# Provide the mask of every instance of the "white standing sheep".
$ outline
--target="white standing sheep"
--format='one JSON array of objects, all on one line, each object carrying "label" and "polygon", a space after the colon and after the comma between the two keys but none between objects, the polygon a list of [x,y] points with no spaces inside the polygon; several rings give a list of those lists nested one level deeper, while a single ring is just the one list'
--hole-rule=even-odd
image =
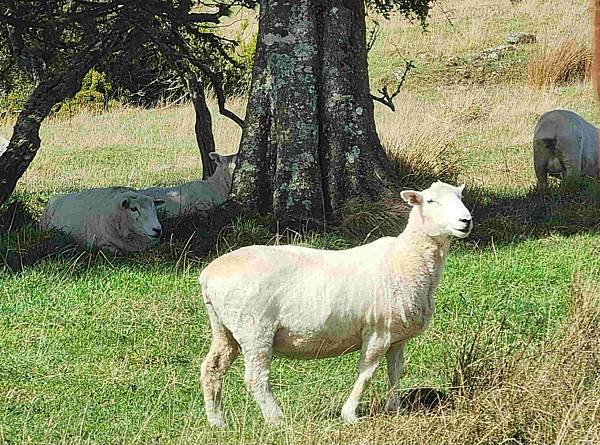
[{"label": "white standing sheep", "polygon": [[163,200],[152,198],[126,187],[112,187],[86,190],[82,192],[56,195],[51,198],[44,210],[40,224],[42,228],[48,230],[53,229],[64,233],[79,245],[85,247],[95,247],[108,252],[126,254],[147,250],[159,242],[162,232],[162,227],[158,220],[156,207],[165,204]]},{"label": "white standing sheep", "polygon": [[160,209],[159,217],[171,218],[190,213],[203,212],[217,207],[225,203],[228,197],[231,186],[233,172],[235,168],[236,155],[222,155],[213,152],[208,156],[215,161],[217,165],[215,172],[206,180],[191,181],[177,186],[165,188],[155,187],[140,190],[140,192],[155,198],[164,200],[166,204]]},{"label": "white standing sheep", "polygon": [[360,398],[382,358],[386,356],[390,389],[387,408],[394,411],[398,404],[396,385],[403,368],[403,348],[408,340],[424,331],[434,312],[434,293],[442,275],[451,236],[466,238],[472,229],[471,215],[460,199],[463,187],[455,187],[438,181],[423,192],[404,190],[400,196],[412,206],[406,229],[397,237],[385,237],[366,245],[342,251],[320,250],[296,246],[252,246],[239,249],[216,259],[203,270],[199,279],[212,330],[212,345],[201,367],[201,375],[207,418],[214,426],[224,426],[225,422],[221,400],[221,391],[224,375],[241,350],[245,361],[245,381],[259,405],[267,422],[275,424],[283,420],[283,414],[272,393],[269,378],[272,355],[291,358],[312,359],[337,356],[361,349],[357,378],[351,393],[342,409],[342,417],[349,423],[357,422],[356,411]]}]

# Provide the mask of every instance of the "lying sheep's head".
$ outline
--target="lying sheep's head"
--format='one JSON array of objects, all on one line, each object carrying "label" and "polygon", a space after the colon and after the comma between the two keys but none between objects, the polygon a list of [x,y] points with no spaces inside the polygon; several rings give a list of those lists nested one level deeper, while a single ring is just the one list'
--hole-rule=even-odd
[{"label": "lying sheep's head", "polygon": [[146,195],[132,191],[128,191],[118,195],[115,199],[118,204],[120,215],[120,230],[123,236],[130,239],[135,238],[140,239],[143,243],[151,245],[158,243],[162,234],[162,227],[157,216],[157,208],[163,205],[165,201],[161,199],[153,199]]},{"label": "lying sheep's head", "polygon": [[209,153],[209,157],[216,163],[217,167],[215,173],[221,170],[225,178],[231,179],[235,170],[237,154],[229,155],[222,155],[215,152]]},{"label": "lying sheep's head", "polygon": [[408,203],[417,209],[424,228],[425,232],[432,236],[447,235],[452,235],[461,238],[467,237],[470,233],[473,226],[472,217],[469,211],[462,202],[462,193],[464,185],[457,187],[438,181],[421,192],[409,190],[402,191],[401,196]]}]

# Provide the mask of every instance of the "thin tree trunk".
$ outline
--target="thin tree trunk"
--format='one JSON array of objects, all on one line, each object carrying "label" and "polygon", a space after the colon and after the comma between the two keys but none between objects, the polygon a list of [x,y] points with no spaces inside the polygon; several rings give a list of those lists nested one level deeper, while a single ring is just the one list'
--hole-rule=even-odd
[{"label": "thin tree trunk", "polygon": [[206,179],[214,173],[216,165],[210,158],[208,154],[215,151],[215,144],[212,125],[212,119],[210,110],[207,104],[203,86],[197,79],[193,71],[186,71],[184,76],[195,111],[195,130],[196,138],[201,157],[202,165],[202,179]]},{"label": "thin tree trunk", "polygon": [[205,98],[204,85],[198,79],[195,67],[183,56],[176,50],[165,43],[168,37],[159,38],[160,36],[149,34],[149,39],[153,41],[159,49],[169,59],[184,82],[191,97],[195,112],[195,131],[197,143],[200,153],[202,165],[202,179],[206,179],[214,173],[216,165],[210,158],[208,154],[215,151],[215,145],[211,114]]},{"label": "thin tree trunk", "polygon": [[0,158],[0,204],[4,203],[11,195],[18,181],[36,155],[41,143],[39,131],[42,122],[49,114],[53,106],[80,90],[83,79],[87,72],[91,69],[123,39],[125,34],[121,33],[116,33],[110,37],[89,46],[76,57],[67,69],[44,80],[41,80],[32,93],[23,109],[18,116],[9,145]]},{"label": "thin tree trunk", "polygon": [[397,178],[387,159],[376,134],[367,73],[365,14],[363,0],[298,0],[294,2],[279,2],[262,0],[259,20],[259,31],[251,91],[232,191],[232,199],[244,208],[264,213],[272,211],[282,224],[287,225],[306,220],[323,223],[337,218],[345,203],[352,199],[376,199],[398,184]]}]

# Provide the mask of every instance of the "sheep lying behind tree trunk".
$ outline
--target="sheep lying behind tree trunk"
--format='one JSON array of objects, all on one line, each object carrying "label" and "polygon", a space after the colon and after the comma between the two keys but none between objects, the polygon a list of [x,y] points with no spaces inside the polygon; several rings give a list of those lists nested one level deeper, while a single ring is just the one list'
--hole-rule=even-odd
[{"label": "sheep lying behind tree trunk", "polygon": [[205,212],[226,203],[231,187],[233,172],[235,168],[236,155],[225,156],[213,152],[208,155],[217,165],[215,172],[206,180],[191,181],[178,186],[165,188],[154,187],[141,190],[139,191],[154,198],[163,200],[167,203],[159,210],[159,218],[167,219],[190,213]]},{"label": "sheep lying behind tree trunk", "polygon": [[442,274],[451,236],[466,238],[472,229],[471,215],[461,201],[462,187],[457,188],[440,181],[423,191],[403,191],[401,197],[412,206],[407,226],[399,237],[386,237],[366,245],[343,251],[319,250],[296,246],[253,246],[239,249],[215,260],[202,271],[199,278],[212,330],[212,345],[201,367],[201,377],[208,421],[215,426],[225,426],[221,398],[221,389],[224,375],[241,350],[245,361],[245,380],[261,409],[266,421],[275,424],[283,420],[283,414],[272,393],[269,378],[272,355],[303,359],[311,359],[336,356],[361,349],[357,378],[351,393],[342,409],[342,417],[349,423],[357,422],[356,407],[376,368],[384,356],[387,360],[390,391],[387,408],[395,411],[398,403],[396,385],[403,368],[403,351],[405,343],[425,330],[434,311],[434,293]]}]

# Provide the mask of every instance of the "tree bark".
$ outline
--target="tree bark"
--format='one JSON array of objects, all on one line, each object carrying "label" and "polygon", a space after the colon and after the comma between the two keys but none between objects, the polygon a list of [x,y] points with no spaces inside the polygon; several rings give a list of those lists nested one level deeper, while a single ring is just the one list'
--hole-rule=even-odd
[{"label": "tree bark", "polygon": [[210,158],[208,154],[215,151],[215,144],[212,125],[212,119],[210,110],[207,104],[203,86],[197,79],[193,71],[184,72],[184,77],[195,111],[195,130],[196,138],[201,157],[202,167],[202,179],[206,179],[214,173],[216,165]]},{"label": "tree bark", "polygon": [[41,144],[39,130],[42,122],[49,114],[53,106],[80,90],[83,79],[87,72],[91,69],[124,38],[124,34],[115,34],[90,45],[74,58],[69,67],[61,72],[41,80],[32,93],[23,109],[18,116],[9,145],[6,150],[0,157],[0,204],[4,203],[13,192],[17,182],[34,158]]},{"label": "tree bark", "polygon": [[277,220],[286,225],[308,220],[321,224],[335,222],[345,203],[352,199],[375,199],[398,186],[398,179],[387,159],[376,133],[368,80],[364,0],[307,0],[285,1],[262,0],[259,18],[259,30],[251,90],[232,190],[232,200],[247,210],[263,213],[273,212]]}]

